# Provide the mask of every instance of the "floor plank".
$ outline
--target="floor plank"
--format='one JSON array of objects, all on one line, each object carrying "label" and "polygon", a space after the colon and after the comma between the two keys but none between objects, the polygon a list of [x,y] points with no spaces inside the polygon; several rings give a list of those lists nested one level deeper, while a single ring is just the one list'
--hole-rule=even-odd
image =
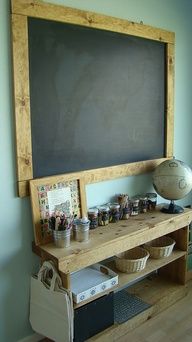
[{"label": "floor plank", "polygon": [[116,340],[116,342],[125,342],[129,341],[140,342],[190,342],[192,341],[192,283],[190,280],[189,285],[189,292],[187,296],[180,300],[175,304],[170,307],[157,315],[132,331],[128,333],[124,336]]}]

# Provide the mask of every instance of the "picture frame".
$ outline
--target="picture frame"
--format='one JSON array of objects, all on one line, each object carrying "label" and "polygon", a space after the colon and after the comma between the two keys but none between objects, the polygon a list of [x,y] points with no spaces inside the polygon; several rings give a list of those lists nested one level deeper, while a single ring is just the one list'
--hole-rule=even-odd
[{"label": "picture frame", "polygon": [[53,241],[52,233],[49,224],[49,219],[55,211],[62,211],[66,215],[72,215],[75,217],[82,217],[87,215],[87,208],[85,190],[85,183],[83,177],[77,178],[71,174],[66,174],[64,175],[47,177],[33,180],[30,181],[30,194],[33,220],[34,232],[34,237],[35,245],[43,245],[49,243]]}]

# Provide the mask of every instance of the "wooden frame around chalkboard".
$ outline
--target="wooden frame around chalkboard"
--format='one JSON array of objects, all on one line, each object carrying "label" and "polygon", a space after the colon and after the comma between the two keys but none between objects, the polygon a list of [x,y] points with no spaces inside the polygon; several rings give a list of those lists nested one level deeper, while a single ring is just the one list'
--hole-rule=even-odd
[{"label": "wooden frame around chalkboard", "polygon": [[33,0],[12,0],[12,23],[13,45],[14,92],[15,105],[16,137],[17,168],[18,180],[18,191],[20,198],[29,194],[29,180],[33,179],[33,164],[31,134],[30,105],[29,76],[28,43],[28,33],[27,18],[32,17],[56,21],[116,32],[149,39],[165,43],[166,47],[166,105],[165,150],[165,158],[155,159],[96,169],[83,171],[75,173],[78,179],[83,174],[85,183],[91,183],[148,172],[153,170],[156,166],[164,160],[173,156],[173,129],[174,121],[173,116],[174,94],[174,50],[175,34],[171,32],[145,25],[142,23],[136,23],[125,20],[94,13]]}]

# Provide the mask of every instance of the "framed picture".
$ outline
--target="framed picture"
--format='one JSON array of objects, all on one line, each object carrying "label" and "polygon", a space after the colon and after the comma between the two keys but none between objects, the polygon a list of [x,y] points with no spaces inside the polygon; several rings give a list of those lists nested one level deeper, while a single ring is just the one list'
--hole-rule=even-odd
[{"label": "framed picture", "polygon": [[75,178],[75,175],[71,174],[67,174],[59,176],[53,176],[39,179],[31,180],[30,185],[31,200],[34,230],[35,245],[40,245],[48,243],[52,241],[52,232],[49,225],[49,220],[52,215],[57,211],[61,211],[67,216],[71,216],[78,217],[85,216],[87,211],[85,191],[85,184],[83,178],[79,179]]}]

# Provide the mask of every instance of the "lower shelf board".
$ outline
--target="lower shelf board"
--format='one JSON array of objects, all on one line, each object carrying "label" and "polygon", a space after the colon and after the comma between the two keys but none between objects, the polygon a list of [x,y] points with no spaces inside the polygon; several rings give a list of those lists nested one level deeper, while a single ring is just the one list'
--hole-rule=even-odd
[{"label": "lower shelf board", "polygon": [[75,309],[84,305],[108,293],[117,288],[123,288],[124,286],[128,286],[128,284],[132,284],[137,281],[145,277],[149,274],[175,261],[182,258],[185,258],[186,254],[186,251],[176,250],[174,250],[169,257],[154,259],[149,258],[146,265],[145,269],[139,272],[131,273],[129,274],[123,273],[117,270],[115,266],[114,259],[108,262],[107,260],[104,264],[116,273],[118,274],[119,278],[119,282],[116,286],[115,288],[107,290],[101,293],[91,297],[85,301],[81,302],[78,304],[74,303],[74,309]]},{"label": "lower shelf board", "polygon": [[137,315],[125,322],[121,324],[116,323],[112,326],[87,340],[88,342],[95,341],[101,342],[108,341],[114,341],[124,335],[144,322],[170,306],[183,297],[187,294],[187,288],[186,286],[174,283],[161,278],[159,275],[154,275],[137,283],[133,286],[126,288],[128,292],[135,295],[140,298],[151,306]]}]

